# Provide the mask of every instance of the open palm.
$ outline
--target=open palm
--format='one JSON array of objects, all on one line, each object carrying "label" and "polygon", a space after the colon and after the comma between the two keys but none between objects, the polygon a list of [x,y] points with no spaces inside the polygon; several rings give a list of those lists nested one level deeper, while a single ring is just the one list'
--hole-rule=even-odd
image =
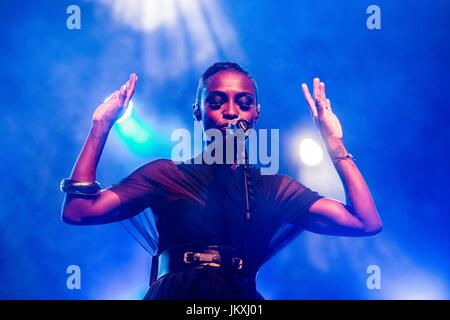
[{"label": "open palm", "polygon": [[117,90],[104,102],[98,106],[94,113],[93,118],[94,122],[103,124],[110,127],[124,114],[133,95],[137,79],[137,75],[134,73],[132,73],[128,81]]},{"label": "open palm", "polygon": [[320,78],[315,78],[313,81],[313,98],[311,95],[307,85],[303,82],[302,88],[306,101],[310,109],[313,118],[324,140],[335,139],[343,139],[343,134],[342,127],[339,120],[332,110],[330,100],[326,98],[325,87],[325,82],[320,82]]}]

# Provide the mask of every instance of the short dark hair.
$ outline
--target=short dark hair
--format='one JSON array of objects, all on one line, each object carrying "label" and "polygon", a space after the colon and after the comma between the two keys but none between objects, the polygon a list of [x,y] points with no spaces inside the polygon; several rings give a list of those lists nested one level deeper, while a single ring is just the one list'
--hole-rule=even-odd
[{"label": "short dark hair", "polygon": [[216,62],[205,70],[201,77],[200,77],[197,89],[196,98],[196,104],[200,104],[201,99],[202,91],[208,78],[217,73],[221,71],[234,71],[239,72],[245,75],[250,79],[251,79],[254,85],[256,97],[255,98],[257,101],[257,86],[256,82],[250,73],[237,63],[231,62]]}]

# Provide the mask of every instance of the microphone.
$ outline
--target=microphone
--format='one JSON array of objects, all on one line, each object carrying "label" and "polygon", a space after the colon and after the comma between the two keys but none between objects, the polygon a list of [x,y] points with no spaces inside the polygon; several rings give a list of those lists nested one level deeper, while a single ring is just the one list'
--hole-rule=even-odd
[{"label": "microphone", "polygon": [[236,128],[242,129],[245,133],[250,127],[249,122],[243,119],[239,119],[241,120],[238,120],[236,126],[238,127]]},{"label": "microphone", "polygon": [[228,125],[227,129],[230,129],[234,131],[240,129],[245,133],[250,127],[249,122],[243,119],[239,119],[232,122]]},{"label": "microphone", "polygon": [[[243,164],[247,169],[248,163],[247,165],[248,160],[245,146],[245,142],[249,136],[249,132],[250,126],[249,122],[243,119],[236,119],[228,124],[227,131],[232,135],[227,137],[227,139],[233,138],[233,145],[235,142],[234,138],[237,138],[237,144],[239,145],[237,148],[238,155],[237,156],[238,160],[238,164]],[[243,135],[235,136],[238,129],[242,130]]]}]

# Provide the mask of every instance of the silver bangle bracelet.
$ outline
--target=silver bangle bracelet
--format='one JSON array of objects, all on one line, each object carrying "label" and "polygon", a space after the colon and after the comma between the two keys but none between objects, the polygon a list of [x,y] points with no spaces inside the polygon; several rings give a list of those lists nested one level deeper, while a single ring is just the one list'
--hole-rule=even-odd
[{"label": "silver bangle bracelet", "polygon": [[61,181],[60,186],[60,190],[65,193],[73,195],[88,196],[96,196],[100,193],[101,189],[100,185],[97,181],[91,182],[86,182],[78,181],[66,178]]}]

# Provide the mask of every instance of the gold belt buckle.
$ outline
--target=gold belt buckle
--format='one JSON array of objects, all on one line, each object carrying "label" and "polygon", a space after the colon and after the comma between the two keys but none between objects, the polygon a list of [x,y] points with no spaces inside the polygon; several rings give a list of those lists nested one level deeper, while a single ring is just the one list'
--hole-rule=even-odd
[{"label": "gold belt buckle", "polygon": [[201,265],[206,265],[215,267],[219,267],[221,266],[220,261],[220,255],[218,260],[213,254],[209,253],[203,253],[185,252],[183,256],[183,261],[188,264],[193,263],[197,263]]},{"label": "gold belt buckle", "polygon": [[[217,258],[214,254],[210,253],[203,253],[185,252],[183,256],[183,262],[189,264],[194,263],[198,263],[201,265],[206,265],[216,267],[221,267],[220,254],[218,260]],[[242,270],[243,266],[243,260],[239,258],[233,257],[232,258],[232,266],[238,270]]]},{"label": "gold belt buckle", "polygon": [[183,258],[184,263],[188,263],[187,264],[194,262],[192,261],[198,261],[200,257],[198,253],[194,254],[193,252],[185,252]]}]

